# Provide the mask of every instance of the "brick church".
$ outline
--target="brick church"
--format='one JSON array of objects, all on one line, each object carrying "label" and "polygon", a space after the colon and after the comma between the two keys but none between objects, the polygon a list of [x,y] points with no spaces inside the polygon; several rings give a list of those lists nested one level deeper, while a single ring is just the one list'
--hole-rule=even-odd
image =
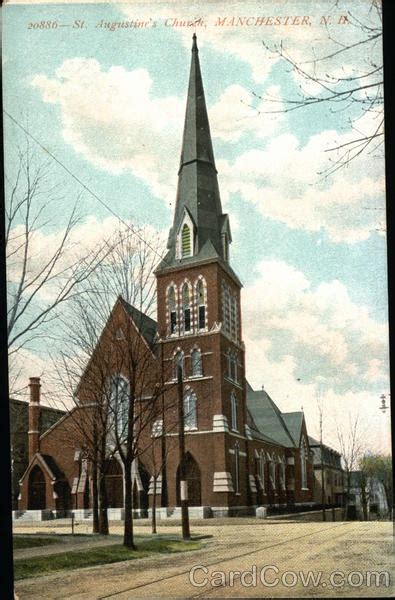
[{"label": "brick church", "polygon": [[[112,311],[97,348],[97,364],[105,343],[108,356],[127,338],[134,336],[151,374],[140,396],[149,397],[160,377],[165,388],[163,414],[152,414],[152,421],[144,434],[151,441],[132,463],[134,514],[146,515],[151,507],[154,488],[160,517],[178,516],[180,511],[178,433],[173,421],[178,390],[174,380],[177,366],[182,367],[184,396],[186,469],[190,515],[204,517],[225,515],[254,514],[256,507],[295,507],[313,504],[313,463],[303,412],[282,413],[264,390],[254,391],[245,377],[245,348],[242,338],[241,283],[230,262],[229,249],[232,239],[229,215],[223,214],[196,41],[194,36],[174,219],[168,238],[167,253],[156,269],[157,295],[157,318],[156,322],[119,297]],[[81,380],[78,392],[79,404],[40,436],[40,379],[30,379],[29,430],[29,464],[20,481],[19,516],[26,511],[48,516],[74,509],[81,516],[90,514],[92,503],[92,466],[88,456],[84,455],[84,441],[71,433],[77,416],[93,410],[86,384],[89,370],[96,369],[94,356]],[[107,498],[110,518],[123,518],[123,464],[114,452],[106,476]],[[111,376],[118,386],[129,385],[126,371],[114,362]],[[158,455],[166,457],[158,471]]]}]

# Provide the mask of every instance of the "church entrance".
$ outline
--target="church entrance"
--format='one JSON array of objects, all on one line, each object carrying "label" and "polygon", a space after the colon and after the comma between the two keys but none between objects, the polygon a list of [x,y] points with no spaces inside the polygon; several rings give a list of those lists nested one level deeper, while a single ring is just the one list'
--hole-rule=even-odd
[{"label": "church entrance", "polygon": [[140,461],[138,468],[139,475],[142,487],[139,491],[137,481],[135,478],[133,485],[133,509],[139,509],[143,511],[147,511],[148,509],[149,501],[148,494],[150,477],[147,471]]},{"label": "church entrance", "polygon": [[[186,476],[188,484],[188,506],[201,506],[201,476],[198,464],[191,454],[187,451],[185,460],[186,464]],[[177,487],[176,491],[177,497],[177,506],[180,506],[181,502],[180,493],[180,467],[177,468],[177,481],[176,483]]]},{"label": "church entrance", "polygon": [[32,470],[29,477],[28,492],[28,510],[42,510],[46,508],[46,488],[45,477],[43,472],[39,466],[35,465]]},{"label": "church entrance", "polygon": [[123,508],[124,499],[123,494],[123,473],[121,465],[117,459],[113,458],[107,462],[105,479],[107,498],[107,504],[108,508]]},{"label": "church entrance", "polygon": [[55,486],[55,490],[58,497],[56,500],[56,506],[57,516],[67,516],[67,512],[71,509],[71,492],[70,487],[67,481],[59,481]]}]

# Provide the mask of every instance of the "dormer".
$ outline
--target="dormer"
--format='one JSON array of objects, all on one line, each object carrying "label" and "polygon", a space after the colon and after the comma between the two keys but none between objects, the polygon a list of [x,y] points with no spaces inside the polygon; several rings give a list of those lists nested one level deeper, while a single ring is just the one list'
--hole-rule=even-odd
[{"label": "dormer", "polygon": [[195,234],[196,228],[192,218],[188,210],[185,207],[183,217],[180,222],[180,225],[177,232],[176,243],[176,258],[180,260],[192,257],[195,252]]}]

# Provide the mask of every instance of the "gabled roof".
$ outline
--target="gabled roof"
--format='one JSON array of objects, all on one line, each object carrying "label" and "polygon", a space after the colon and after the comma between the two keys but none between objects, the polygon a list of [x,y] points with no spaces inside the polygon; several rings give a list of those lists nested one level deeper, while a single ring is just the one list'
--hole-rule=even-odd
[{"label": "gabled roof", "polygon": [[287,428],[295,442],[296,445],[299,446],[304,416],[302,411],[296,411],[292,412],[282,413],[282,416]]},{"label": "gabled roof", "polygon": [[127,313],[132,319],[138,331],[143,337],[147,343],[151,350],[153,349],[155,344],[155,339],[157,332],[157,323],[151,318],[130,304],[119,295],[119,300],[122,305]]},{"label": "gabled roof", "polygon": [[38,453],[33,456],[21,478],[20,483],[22,482],[30,471],[34,463],[36,463],[45,470],[50,479],[55,482],[59,480],[64,479],[64,474],[57,464],[53,457],[50,455]]},{"label": "gabled roof", "polygon": [[264,390],[254,391],[247,381],[247,407],[258,430],[259,434],[265,436],[268,440],[272,440],[278,444],[288,447],[298,447],[299,445],[301,426],[303,422],[303,413],[301,412],[283,414],[269,396]]}]

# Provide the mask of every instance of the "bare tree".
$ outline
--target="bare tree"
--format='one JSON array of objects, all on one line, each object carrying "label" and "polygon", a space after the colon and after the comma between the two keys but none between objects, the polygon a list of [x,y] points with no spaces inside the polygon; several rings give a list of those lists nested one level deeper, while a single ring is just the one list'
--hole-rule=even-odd
[{"label": "bare tree", "polygon": [[[133,484],[132,467],[136,467],[140,458],[156,440],[152,435],[152,423],[162,415],[163,394],[169,389],[168,377],[158,357],[158,341],[155,323],[150,317],[156,306],[156,287],[153,272],[158,260],[161,243],[157,237],[143,230],[135,231],[120,227],[108,243],[108,251],[105,258],[86,281],[82,294],[74,300],[79,310],[73,310],[72,303],[64,321],[64,330],[71,332],[73,346],[62,352],[62,366],[75,383],[73,398],[79,407],[92,403],[96,405],[93,415],[93,422],[83,424],[92,430],[95,423],[98,440],[91,430],[86,436],[89,441],[91,461],[99,460],[97,468],[99,479],[105,480],[105,470],[103,466],[111,456],[116,456],[123,464],[125,522],[124,531],[124,545],[134,549],[133,526]],[[98,494],[102,502],[106,492],[104,484]],[[101,448],[99,456],[95,458],[97,442]],[[77,385],[78,375],[82,378]]]},{"label": "bare tree", "polygon": [[352,418],[349,414],[348,423],[348,427],[346,433],[339,423],[336,422],[338,442],[344,465],[345,477],[345,483],[344,487],[345,495],[343,510],[343,518],[348,518],[351,483],[351,473],[356,470],[364,450],[363,434],[361,430],[358,416]]},{"label": "bare tree", "polygon": [[[78,292],[80,286],[90,275],[103,257],[103,247],[99,246],[83,256],[79,254],[77,246],[73,239],[73,234],[77,225],[80,221],[76,209],[77,201],[66,216],[63,229],[59,234],[52,236],[52,245],[44,247],[40,238],[44,230],[52,232],[55,224],[54,215],[58,215],[58,203],[62,199],[61,184],[48,160],[38,158],[27,137],[24,146],[18,149],[15,174],[6,174],[6,226],[5,230],[7,274],[8,312],[8,346],[10,357],[14,359],[20,350],[43,338],[50,338],[49,326],[59,315],[60,309],[65,302]],[[10,380],[15,388],[17,376],[16,372]]]},{"label": "bare tree", "polygon": [[[348,115],[345,123],[352,131],[348,140],[340,142],[325,151],[329,153],[330,166],[319,174],[327,176],[344,167],[363,153],[372,154],[383,145],[384,135],[382,44],[382,9],[380,0],[371,0],[370,12],[362,19],[352,10],[343,15],[343,24],[341,30],[347,36],[334,37],[329,23],[324,23],[327,35],[326,42],[330,49],[323,51],[312,46],[310,59],[304,60],[296,58],[288,51],[283,42],[271,46],[263,40],[263,46],[273,57],[281,60],[294,75],[300,90],[292,97],[275,95],[268,92],[261,95],[253,92],[254,96],[265,101],[268,107],[262,111],[266,113],[289,113],[302,110],[306,111],[317,105],[327,106],[329,113],[336,114],[341,118],[343,114]],[[355,124],[356,120],[365,115],[370,115],[368,128],[363,131],[359,130]],[[336,1],[331,8],[341,7],[341,2]]]}]

